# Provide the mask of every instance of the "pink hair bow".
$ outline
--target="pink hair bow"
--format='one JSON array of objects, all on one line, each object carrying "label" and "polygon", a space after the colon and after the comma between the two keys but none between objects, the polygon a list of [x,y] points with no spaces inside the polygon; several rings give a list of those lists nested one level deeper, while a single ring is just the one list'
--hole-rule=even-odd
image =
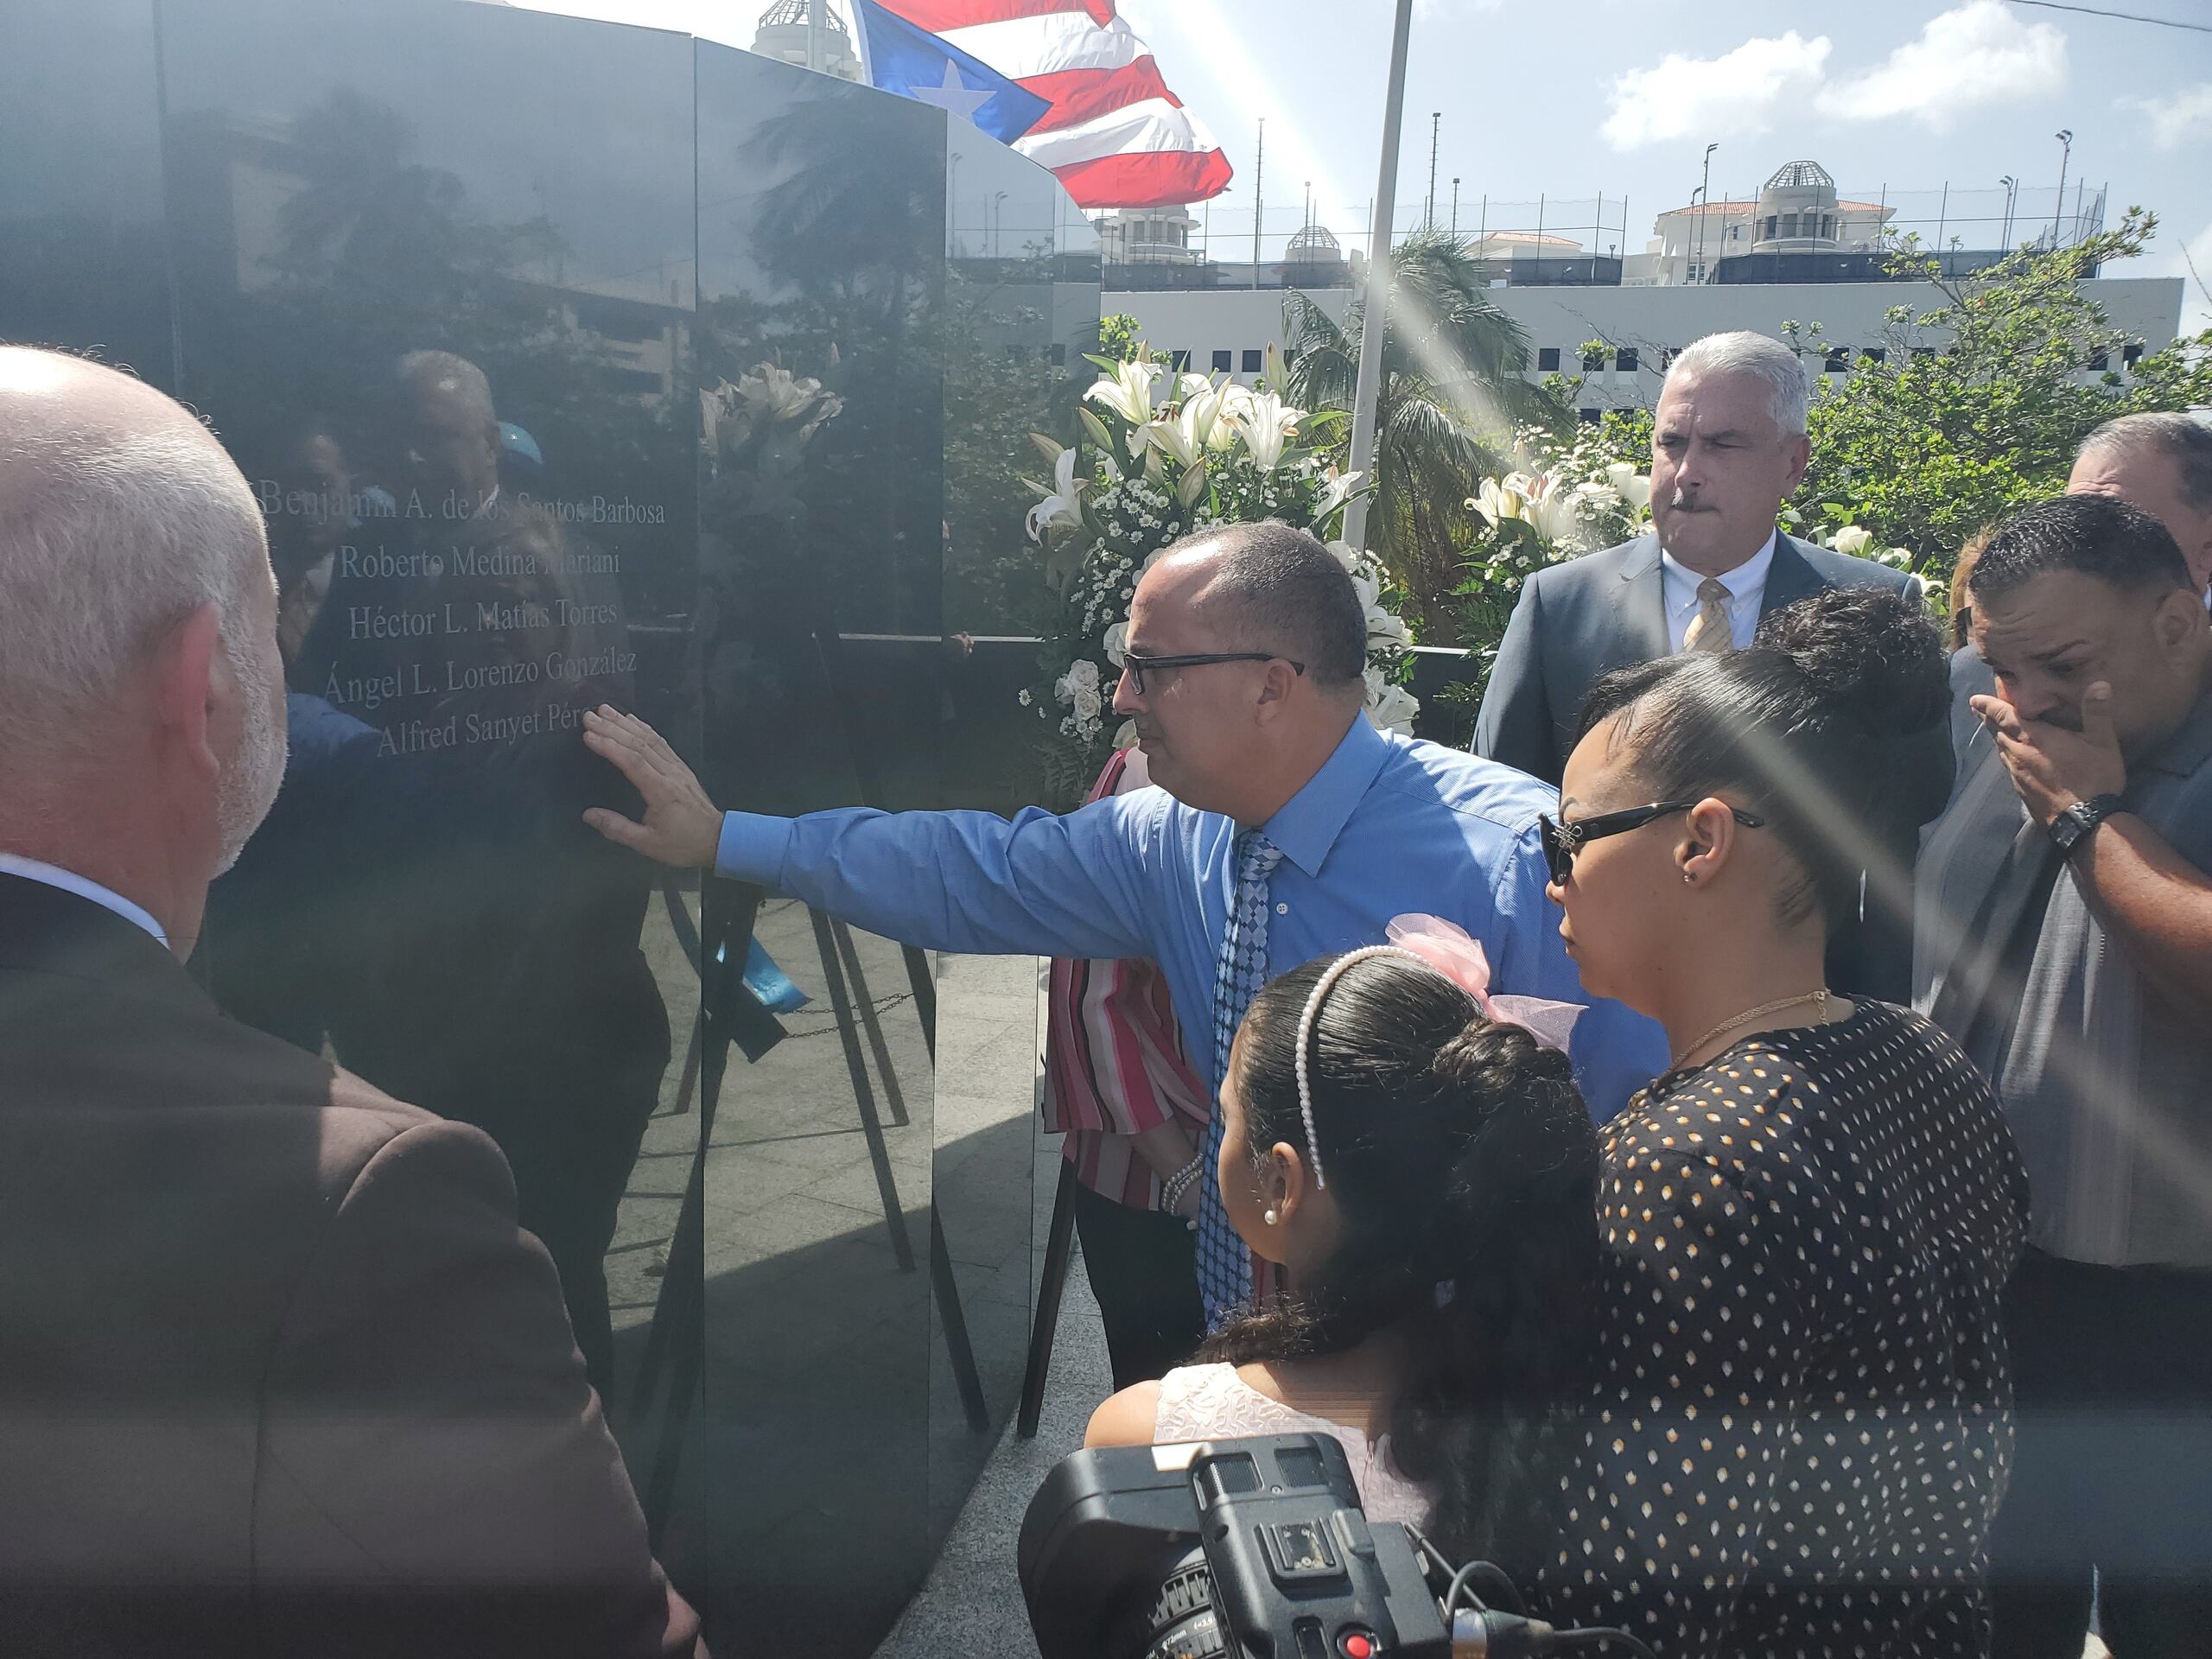
[{"label": "pink hair bow", "polygon": [[1389,925],[1385,934],[1391,944],[1414,956],[1469,993],[1488,1020],[1522,1027],[1543,1046],[1567,1052],[1574,1023],[1586,1010],[1581,1005],[1490,992],[1491,969],[1483,946],[1456,925],[1433,915],[1413,913],[1396,916]]}]

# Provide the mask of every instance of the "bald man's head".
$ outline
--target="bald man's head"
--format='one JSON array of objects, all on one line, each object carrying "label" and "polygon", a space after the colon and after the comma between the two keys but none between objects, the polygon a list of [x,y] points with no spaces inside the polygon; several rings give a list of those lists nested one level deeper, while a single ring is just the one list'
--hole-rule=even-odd
[{"label": "bald man's head", "polygon": [[0,766],[31,789],[98,767],[113,733],[130,723],[137,681],[166,636],[203,607],[213,608],[229,681],[243,696],[241,750],[225,768],[221,810],[226,854],[232,858],[272,798],[283,766],[282,685],[273,645],[273,587],[262,518],[245,480],[219,444],[188,411],[157,391],[118,372],[59,353],[0,346],[0,702],[11,716],[0,729]]}]

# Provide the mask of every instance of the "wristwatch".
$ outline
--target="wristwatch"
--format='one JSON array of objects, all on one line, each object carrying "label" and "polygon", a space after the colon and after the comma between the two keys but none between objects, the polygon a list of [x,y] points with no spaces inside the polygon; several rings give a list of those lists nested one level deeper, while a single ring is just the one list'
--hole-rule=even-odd
[{"label": "wristwatch", "polygon": [[2079,801],[2063,810],[2049,825],[2049,834],[2063,857],[2070,858],[2076,848],[2087,840],[2098,825],[2113,812],[2124,810],[2122,797],[2107,793],[2085,801]]}]

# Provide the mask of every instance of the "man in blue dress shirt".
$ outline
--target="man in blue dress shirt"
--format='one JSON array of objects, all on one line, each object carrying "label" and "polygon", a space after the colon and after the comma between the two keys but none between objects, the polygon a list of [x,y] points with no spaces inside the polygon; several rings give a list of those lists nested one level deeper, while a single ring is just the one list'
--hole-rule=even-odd
[{"label": "man in blue dress shirt", "polygon": [[[1163,969],[1194,1065],[1217,1089],[1226,1041],[1257,983],[1315,957],[1379,942],[1394,916],[1426,912],[1456,922],[1485,946],[1500,990],[1587,1003],[1548,899],[1537,815],[1556,809],[1552,789],[1496,761],[1378,732],[1363,717],[1365,613],[1349,575],[1331,552],[1306,532],[1263,523],[1188,537],[1145,574],[1135,593],[1116,712],[1133,717],[1156,787],[1099,801],[1071,814],[835,810],[791,819],[715,810],[684,763],[644,722],[607,709],[587,716],[586,743],[626,774],[646,803],[642,823],[601,809],[585,815],[607,837],[676,867],[699,867],[782,892],[893,939],[949,951],[1153,959]],[[1617,1004],[1599,1001],[1577,1024],[1572,1058],[1594,1117],[1608,1118],[1666,1065],[1659,1027]],[[1202,1281],[1210,1214],[1218,1214],[1209,1164],[1200,1219]],[[1209,1285],[1208,1308],[1217,1316],[1224,1294]]]}]

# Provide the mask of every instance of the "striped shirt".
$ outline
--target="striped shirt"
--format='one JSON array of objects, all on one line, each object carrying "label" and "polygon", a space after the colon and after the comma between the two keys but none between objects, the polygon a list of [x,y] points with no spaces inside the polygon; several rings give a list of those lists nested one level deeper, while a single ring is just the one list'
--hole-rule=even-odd
[{"label": "striped shirt", "polygon": [[[1195,1145],[1204,1145],[1211,1104],[1203,1084],[1184,1052],[1165,976],[1149,959],[1098,960],[1054,958],[1049,981],[1044,1117],[1046,1130],[1064,1134],[1063,1154],[1086,1187],[1129,1207],[1152,1211],[1160,1203],[1160,1179],[1136,1147],[1135,1136],[1178,1119]],[[1086,798],[1086,804],[1143,786],[1142,768],[1130,768],[1131,750],[1116,751]]]}]

